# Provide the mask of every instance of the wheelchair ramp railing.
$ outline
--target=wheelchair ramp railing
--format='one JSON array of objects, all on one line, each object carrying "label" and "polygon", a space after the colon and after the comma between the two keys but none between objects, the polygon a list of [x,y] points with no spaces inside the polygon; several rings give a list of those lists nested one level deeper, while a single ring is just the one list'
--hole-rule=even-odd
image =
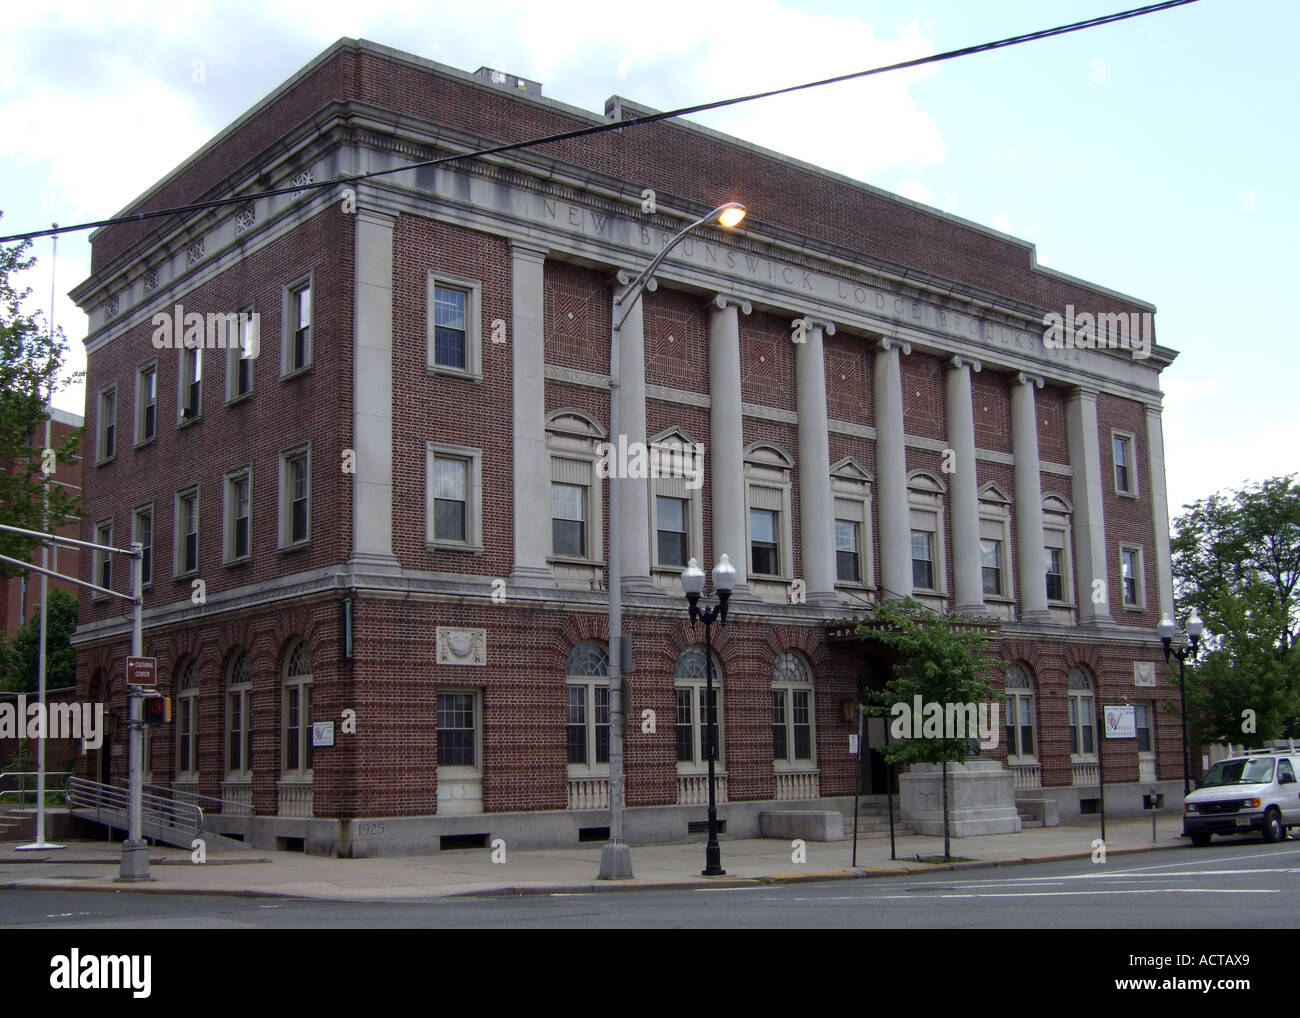
[{"label": "wheelchair ramp railing", "polygon": [[[194,804],[150,793],[142,793],[141,832],[143,837],[188,849],[204,829],[203,809]],[[70,777],[67,784],[66,797],[71,811],[78,816],[125,832],[129,830],[129,789],[76,777]]]}]

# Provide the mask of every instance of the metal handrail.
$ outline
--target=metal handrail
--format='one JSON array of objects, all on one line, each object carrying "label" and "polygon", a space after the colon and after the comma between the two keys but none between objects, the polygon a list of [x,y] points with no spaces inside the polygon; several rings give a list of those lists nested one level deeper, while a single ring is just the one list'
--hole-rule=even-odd
[{"label": "metal handrail", "polygon": [[[189,838],[197,837],[204,830],[203,811],[197,805],[166,797],[142,793],[142,823]],[[72,776],[68,782],[66,797],[70,807],[118,815],[124,820],[128,815],[131,794],[127,788],[104,784]]]},{"label": "metal handrail", "polygon": [[227,807],[243,810],[250,810],[249,804],[235,800],[211,796],[200,793],[150,784],[144,784],[142,789],[147,793],[171,793],[171,795],[180,795],[185,797],[182,801],[187,801],[191,799],[197,799]]}]

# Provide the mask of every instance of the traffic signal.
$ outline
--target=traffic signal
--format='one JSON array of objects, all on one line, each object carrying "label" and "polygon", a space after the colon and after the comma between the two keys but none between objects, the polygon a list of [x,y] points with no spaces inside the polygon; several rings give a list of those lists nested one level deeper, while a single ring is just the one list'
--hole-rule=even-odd
[{"label": "traffic signal", "polygon": [[171,721],[172,717],[171,706],[171,698],[163,696],[152,696],[144,698],[143,709],[143,720],[145,724],[156,725]]}]

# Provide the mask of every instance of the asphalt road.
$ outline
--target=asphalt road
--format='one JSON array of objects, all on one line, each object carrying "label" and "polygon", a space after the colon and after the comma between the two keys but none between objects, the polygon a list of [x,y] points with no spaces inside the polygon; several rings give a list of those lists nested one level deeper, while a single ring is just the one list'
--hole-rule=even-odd
[{"label": "asphalt road", "polygon": [[1300,843],[1275,845],[1246,842],[1199,849],[1182,848],[1118,857],[1098,865],[1085,860],[883,878],[733,889],[608,891],[586,894],[431,899],[427,901],[345,902],[148,893],[21,890],[0,891],[0,928],[28,929],[469,928],[746,928],[1119,929],[1295,928],[1300,922]]}]

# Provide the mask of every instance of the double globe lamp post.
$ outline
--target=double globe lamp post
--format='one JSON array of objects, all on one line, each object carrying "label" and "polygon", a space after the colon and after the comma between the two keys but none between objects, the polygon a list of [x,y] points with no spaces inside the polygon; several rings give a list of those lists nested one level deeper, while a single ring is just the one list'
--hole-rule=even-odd
[{"label": "double globe lamp post", "polygon": [[711,627],[715,620],[724,626],[727,618],[729,599],[736,581],[736,572],[725,552],[712,571],[713,585],[719,601],[715,606],[701,608],[700,599],[704,589],[705,577],[695,558],[691,558],[681,578],[683,589],[689,605],[689,614],[693,630],[697,621],[702,621],[705,629],[706,659],[706,695],[707,713],[705,754],[708,768],[708,840],[706,848],[706,866],[701,873],[706,876],[726,875],[721,866],[715,795],[716,707],[713,684]]},{"label": "double globe lamp post", "polygon": [[1186,715],[1185,660],[1195,657],[1203,627],[1203,622],[1193,607],[1188,617],[1186,624],[1187,644],[1174,648],[1173,641],[1176,630],[1175,623],[1166,615],[1162,616],[1157,628],[1157,632],[1162,642],[1166,663],[1170,662],[1171,658],[1176,657],[1179,663],[1180,706],[1182,718],[1182,744],[1184,796],[1190,791],[1187,726]]}]

